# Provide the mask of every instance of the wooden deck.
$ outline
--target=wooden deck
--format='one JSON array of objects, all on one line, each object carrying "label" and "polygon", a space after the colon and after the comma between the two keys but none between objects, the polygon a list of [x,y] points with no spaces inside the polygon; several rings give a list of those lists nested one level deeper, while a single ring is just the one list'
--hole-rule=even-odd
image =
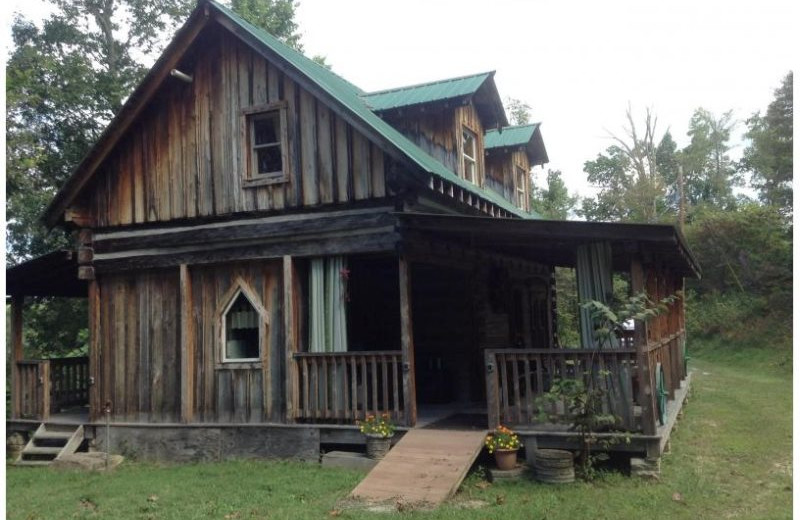
[{"label": "wooden deck", "polygon": [[351,497],[373,502],[380,502],[394,500],[411,503],[422,503],[434,506],[439,504],[454,494],[483,447],[486,430],[474,431],[463,431],[428,429],[414,429],[407,432],[404,436],[351,493]]}]

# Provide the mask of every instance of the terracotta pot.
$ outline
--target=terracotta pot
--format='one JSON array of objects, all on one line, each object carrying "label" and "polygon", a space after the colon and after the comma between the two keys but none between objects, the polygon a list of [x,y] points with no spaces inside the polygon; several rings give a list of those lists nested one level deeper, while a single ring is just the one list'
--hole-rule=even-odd
[{"label": "terracotta pot", "polygon": [[494,453],[496,465],[499,470],[510,470],[515,468],[517,464],[517,454],[518,450],[495,450]]},{"label": "terracotta pot", "polygon": [[391,446],[391,441],[392,437],[384,437],[377,435],[372,435],[366,434],[366,446],[367,456],[372,459],[379,460],[385,457]]}]

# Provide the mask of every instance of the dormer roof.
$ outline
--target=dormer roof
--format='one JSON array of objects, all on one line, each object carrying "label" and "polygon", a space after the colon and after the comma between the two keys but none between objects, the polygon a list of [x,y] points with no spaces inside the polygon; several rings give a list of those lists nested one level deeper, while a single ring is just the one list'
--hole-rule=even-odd
[{"label": "dormer roof", "polygon": [[497,150],[517,148],[523,147],[528,155],[531,165],[543,165],[549,161],[540,130],[541,123],[536,123],[507,127],[486,131],[484,138],[484,148],[489,154],[493,150]]}]

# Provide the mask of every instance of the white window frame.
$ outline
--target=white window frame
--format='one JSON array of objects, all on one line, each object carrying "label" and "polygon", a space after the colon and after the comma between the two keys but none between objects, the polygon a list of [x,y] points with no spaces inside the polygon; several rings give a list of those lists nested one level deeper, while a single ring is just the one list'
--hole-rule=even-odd
[{"label": "white window frame", "polygon": [[[477,134],[467,127],[462,125],[462,167],[464,179],[478,186],[479,177],[478,158],[479,154],[478,147],[478,141]],[[471,138],[473,142],[474,157],[467,154],[465,145],[467,136]],[[470,164],[473,166],[473,179],[469,178],[467,165]]]},{"label": "white window frame", "polygon": [[[243,158],[243,187],[253,187],[287,182],[289,178],[288,129],[287,102],[281,101],[264,105],[249,107],[242,110],[241,127]],[[254,144],[254,125],[257,120],[275,116],[277,113],[279,124],[278,141],[259,145]],[[280,171],[260,173],[258,171],[256,150],[268,147],[280,147],[282,167]]]},{"label": "white window frame", "polygon": [[519,209],[525,210],[527,206],[527,174],[521,166],[515,164],[515,177],[516,193],[517,197],[516,204]]},{"label": "white window frame", "polygon": [[[266,346],[269,319],[269,315],[265,307],[261,304],[257,294],[238,276],[231,287],[226,293],[222,299],[224,303],[220,308],[217,314],[217,321],[219,333],[218,368],[232,368],[251,367],[262,363]],[[258,357],[252,358],[227,358],[227,317],[228,313],[240,295],[244,296],[259,316]]]}]

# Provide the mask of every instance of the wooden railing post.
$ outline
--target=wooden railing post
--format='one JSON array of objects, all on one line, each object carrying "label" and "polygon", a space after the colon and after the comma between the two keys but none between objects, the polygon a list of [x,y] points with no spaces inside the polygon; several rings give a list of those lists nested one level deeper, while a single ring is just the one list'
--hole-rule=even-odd
[{"label": "wooden railing post", "polygon": [[37,383],[37,398],[39,410],[39,419],[45,421],[49,419],[50,413],[50,390],[51,386],[50,377],[50,363],[47,359],[39,362],[37,369],[38,380]]},{"label": "wooden railing post", "polygon": [[415,426],[417,417],[415,374],[415,358],[413,336],[411,292],[411,275],[409,261],[404,257],[400,255],[399,260],[400,317],[403,385],[405,420],[406,426]]},{"label": "wooden railing post", "polygon": [[[656,434],[656,417],[657,413],[655,400],[653,372],[655,368],[650,366],[650,355],[647,349],[647,323],[636,320],[634,334],[634,343],[637,353],[639,388],[638,402],[642,408],[642,430],[644,434],[651,435]],[[645,273],[640,259],[634,258],[631,263],[631,289],[634,295],[645,290]]]},{"label": "wooden railing post", "polygon": [[283,296],[284,318],[285,360],[285,384],[286,422],[295,422],[297,411],[300,406],[299,399],[300,395],[299,384],[298,363],[294,360],[294,355],[298,350],[297,340],[298,336],[295,303],[296,296],[294,289],[295,281],[293,259],[288,255],[283,257]]},{"label": "wooden railing post", "polygon": [[12,330],[12,368],[11,372],[12,376],[12,418],[21,418],[22,394],[22,386],[18,364],[23,358],[23,311],[24,297],[20,295],[14,295],[12,298],[12,318],[11,322]]},{"label": "wooden railing post", "polygon": [[494,352],[486,350],[485,355],[486,392],[487,402],[488,428],[493,429],[500,425],[499,381],[498,376],[497,358]]}]

